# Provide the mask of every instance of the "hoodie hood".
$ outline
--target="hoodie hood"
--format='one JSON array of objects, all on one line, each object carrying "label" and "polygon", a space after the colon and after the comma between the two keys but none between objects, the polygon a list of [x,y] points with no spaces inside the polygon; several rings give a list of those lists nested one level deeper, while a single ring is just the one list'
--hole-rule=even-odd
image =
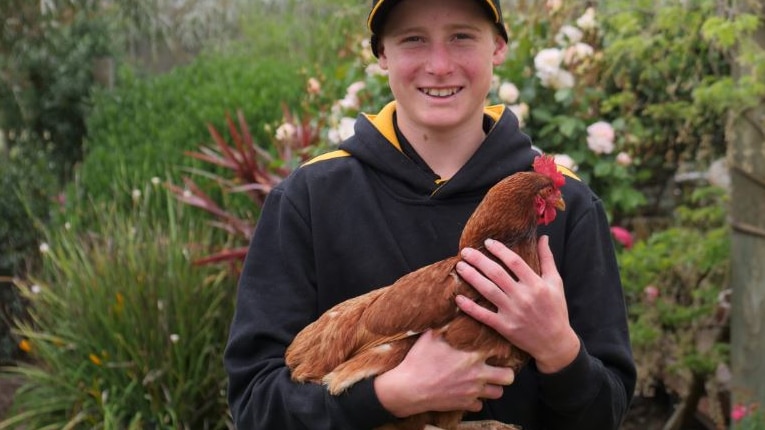
[{"label": "hoodie hood", "polygon": [[354,136],[342,143],[340,148],[378,173],[380,179],[397,193],[403,193],[415,198],[424,196],[435,199],[441,199],[462,194],[468,195],[483,194],[492,186],[505,177],[518,171],[530,170],[534,157],[539,153],[532,149],[530,137],[520,131],[517,118],[503,105],[490,106],[485,109],[485,114],[494,119],[494,124],[478,149],[463,167],[449,180],[436,182],[409,158],[405,155],[397,138],[393,122],[396,105],[395,101],[388,104],[376,115],[361,114],[356,120]]}]

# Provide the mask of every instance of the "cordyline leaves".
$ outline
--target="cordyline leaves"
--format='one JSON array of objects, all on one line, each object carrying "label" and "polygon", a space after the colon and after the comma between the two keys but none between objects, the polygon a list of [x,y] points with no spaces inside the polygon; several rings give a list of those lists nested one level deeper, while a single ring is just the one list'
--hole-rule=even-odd
[{"label": "cordyline leaves", "polygon": [[[246,193],[258,208],[262,206],[268,193],[300,164],[311,155],[309,149],[317,147],[320,139],[320,124],[313,124],[310,117],[306,116],[300,119],[291,113],[284,103],[282,106],[285,122],[294,126],[295,134],[287,141],[276,141],[274,145],[276,155],[258,145],[254,140],[241,110],[237,111],[237,123],[226,113],[226,122],[232,143],[227,142],[221,133],[212,125],[208,123],[208,129],[213,140],[213,145],[201,146],[198,152],[186,151],[186,155],[218,167],[226,169],[232,174],[230,179],[214,173],[194,169],[192,172],[214,180],[227,193]],[[243,245],[235,248],[225,248],[214,254],[195,260],[196,265],[219,263],[237,263],[243,261],[247,251],[247,245],[255,228],[256,220],[244,219],[222,207],[212,198],[190,177],[183,177],[184,187],[171,184],[166,185],[179,201],[207,211],[217,219],[210,224],[242,240]]]}]

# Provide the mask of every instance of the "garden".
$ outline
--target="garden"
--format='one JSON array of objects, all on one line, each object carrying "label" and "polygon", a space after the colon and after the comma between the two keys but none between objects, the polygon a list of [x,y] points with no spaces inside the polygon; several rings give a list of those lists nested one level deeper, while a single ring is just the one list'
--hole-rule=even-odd
[{"label": "garden", "polygon": [[[237,276],[267,192],[301,164],[334,147],[351,134],[358,113],[375,113],[390,99],[385,76],[372,54],[364,25],[369,2],[282,0],[111,0],[7,0],[0,5],[0,408],[0,429],[233,429],[227,409],[222,355],[234,306]],[[605,202],[621,271],[639,383],[624,429],[765,429],[765,417],[759,408],[764,388],[740,391],[735,382],[735,312],[736,232],[763,238],[763,229],[734,213],[737,178],[744,175],[761,188],[743,203],[756,207],[765,201],[761,169],[764,121],[742,121],[755,132],[743,132],[737,121],[762,108],[765,91],[764,12],[758,2],[619,0],[568,2],[560,0],[506,0],[502,3],[511,43],[507,61],[497,68],[487,104],[506,104],[536,145],[589,184]],[[742,138],[756,139],[758,151],[735,149]]]}]

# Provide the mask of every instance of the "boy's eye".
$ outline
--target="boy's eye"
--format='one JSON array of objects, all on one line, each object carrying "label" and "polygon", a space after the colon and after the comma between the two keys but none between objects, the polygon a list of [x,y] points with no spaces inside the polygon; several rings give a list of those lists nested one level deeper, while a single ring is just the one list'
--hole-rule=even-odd
[{"label": "boy's eye", "polygon": [[403,39],[403,42],[418,42],[423,40],[424,39],[420,36],[408,36]]}]

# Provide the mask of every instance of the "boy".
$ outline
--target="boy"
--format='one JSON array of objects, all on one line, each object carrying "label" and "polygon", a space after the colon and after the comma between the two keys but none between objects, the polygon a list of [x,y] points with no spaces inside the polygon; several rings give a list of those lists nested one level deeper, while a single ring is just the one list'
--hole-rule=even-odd
[{"label": "boy", "polygon": [[479,363],[471,353],[454,350],[429,331],[422,335],[402,363],[390,371],[358,383],[340,396],[330,396],[322,385],[293,383],[284,362],[284,351],[299,331],[336,303],[387,285],[408,272],[455,254],[462,226],[488,189],[501,179],[517,171],[528,170],[536,153],[515,118],[504,106],[484,108],[494,67],[504,62],[507,51],[507,38],[498,0],[376,0],[368,18],[374,52],[387,75],[395,100],[376,115],[360,115],[353,136],[334,151],[301,167],[268,195],[244,266],[225,362],[230,377],[229,401],[238,429],[370,429],[426,410],[469,410],[468,419],[491,419],[521,426],[525,429],[618,429],[634,390],[635,370],[630,350],[624,302],[608,226],[601,201],[580,181],[569,179],[563,189],[567,207],[553,223],[540,229],[541,277],[532,272],[519,257],[497,242],[488,243],[488,249],[520,277],[516,282],[499,265],[475,250],[465,251],[459,274],[498,307],[494,313],[460,297],[456,304],[468,314],[492,327],[534,358],[517,376],[511,370]]}]

